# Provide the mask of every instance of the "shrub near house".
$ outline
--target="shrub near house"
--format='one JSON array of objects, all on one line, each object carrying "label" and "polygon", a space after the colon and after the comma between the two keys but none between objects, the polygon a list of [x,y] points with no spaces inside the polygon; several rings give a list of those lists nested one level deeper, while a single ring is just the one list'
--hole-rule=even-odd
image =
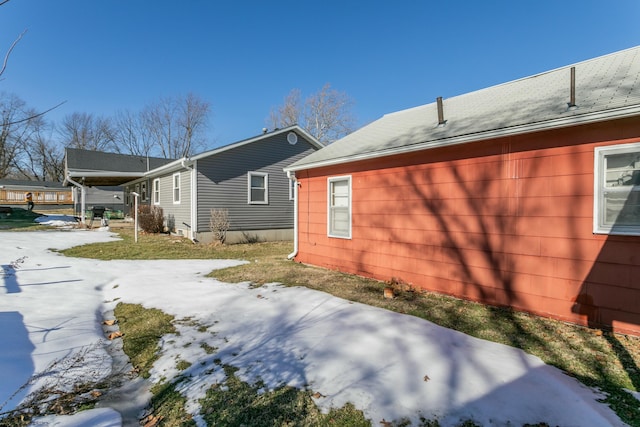
[{"label": "shrub near house", "polygon": [[159,233],[164,231],[164,221],[163,208],[156,206],[142,205],[138,207],[138,224],[142,231],[149,233]]}]

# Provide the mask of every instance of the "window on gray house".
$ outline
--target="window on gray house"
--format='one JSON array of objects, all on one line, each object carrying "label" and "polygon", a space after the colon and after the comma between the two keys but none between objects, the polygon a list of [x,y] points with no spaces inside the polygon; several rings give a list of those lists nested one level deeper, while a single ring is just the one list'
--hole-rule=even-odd
[{"label": "window on gray house", "polygon": [[259,172],[248,172],[248,204],[268,204],[268,174]]},{"label": "window on gray house", "polygon": [[179,204],[181,195],[180,192],[180,173],[177,173],[173,175],[173,203],[175,204]]}]

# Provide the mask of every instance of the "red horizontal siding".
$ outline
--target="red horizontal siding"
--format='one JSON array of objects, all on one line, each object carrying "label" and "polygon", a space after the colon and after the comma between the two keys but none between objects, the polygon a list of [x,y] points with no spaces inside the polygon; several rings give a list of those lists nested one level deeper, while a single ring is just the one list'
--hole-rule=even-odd
[{"label": "red horizontal siding", "polygon": [[[638,141],[640,137],[640,120],[635,119],[442,148],[415,153],[299,172],[299,246],[298,261],[386,280],[395,277],[420,288],[497,305],[507,305],[518,309],[578,323],[614,327],[623,332],[640,334],[640,279],[640,237],[593,235],[593,148],[604,145]],[[352,239],[327,237],[327,177],[352,175]]]}]

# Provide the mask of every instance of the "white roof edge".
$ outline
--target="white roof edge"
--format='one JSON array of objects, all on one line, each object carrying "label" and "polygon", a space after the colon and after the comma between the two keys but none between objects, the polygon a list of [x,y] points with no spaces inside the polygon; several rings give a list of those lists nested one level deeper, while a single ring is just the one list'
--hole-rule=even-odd
[{"label": "white roof edge", "polygon": [[71,176],[97,177],[110,177],[133,176],[137,176],[141,177],[144,176],[144,172],[132,172],[110,171],[106,171],[84,170],[72,170],[74,169],[68,171],[67,176]]},{"label": "white roof edge", "polygon": [[295,165],[284,168],[284,172],[292,172],[366,160],[426,150],[435,148],[485,140],[534,132],[557,129],[577,125],[594,123],[614,119],[621,119],[640,115],[640,104],[634,106],[550,120],[505,128],[435,140],[399,147],[337,158],[295,166]]}]

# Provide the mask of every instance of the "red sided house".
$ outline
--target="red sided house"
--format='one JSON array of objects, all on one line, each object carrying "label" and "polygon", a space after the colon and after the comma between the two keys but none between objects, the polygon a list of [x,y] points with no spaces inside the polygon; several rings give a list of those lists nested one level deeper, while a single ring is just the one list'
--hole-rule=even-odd
[{"label": "red sided house", "polygon": [[619,332],[640,335],[640,46],[540,74],[387,115],[284,169],[297,183],[295,251],[289,256],[297,261],[384,280],[395,278],[419,288],[590,326],[611,328]]}]

